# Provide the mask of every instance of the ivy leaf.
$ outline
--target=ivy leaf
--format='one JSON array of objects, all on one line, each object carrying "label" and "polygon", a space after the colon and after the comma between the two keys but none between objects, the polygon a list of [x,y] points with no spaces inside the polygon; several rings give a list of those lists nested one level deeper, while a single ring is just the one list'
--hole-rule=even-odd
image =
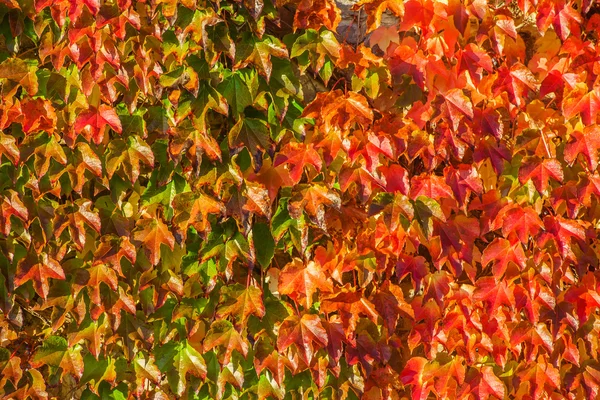
[{"label": "ivy leaf", "polygon": [[222,360],[221,364],[225,365],[229,363],[231,358],[232,352],[235,350],[245,357],[248,352],[248,345],[241,335],[237,332],[229,321],[225,320],[218,320],[212,324],[204,341],[204,351],[208,351],[218,347],[224,348],[224,353],[222,353]]},{"label": "ivy leaf", "polygon": [[266,269],[270,266],[275,250],[275,241],[268,225],[261,223],[255,223],[252,228],[254,246],[257,260],[264,269]]},{"label": "ivy leaf", "polygon": [[240,72],[234,72],[222,81],[217,88],[218,90],[225,98],[229,107],[233,112],[233,116],[237,118],[244,113],[245,108],[253,104],[253,99],[247,84],[244,81]]},{"label": "ivy leaf", "polygon": [[193,226],[197,231],[205,234],[210,231],[210,225],[208,217],[211,214],[225,214],[225,206],[220,202],[203,193],[184,192],[176,195],[173,200],[173,207],[176,211],[173,219],[173,223],[178,226],[183,237],[187,237],[187,231],[189,226]]},{"label": "ivy leaf", "polygon": [[175,239],[168,226],[159,218],[148,216],[147,217],[139,220],[136,225],[138,229],[133,235],[133,240],[143,245],[147,256],[152,265],[157,265],[161,259],[161,245],[167,246],[170,250],[174,250]]},{"label": "ivy leaf", "polygon": [[137,394],[139,395],[143,394],[145,383],[148,381],[154,384],[159,384],[161,377],[161,372],[155,364],[154,357],[152,356],[145,356],[143,352],[138,352],[133,362],[134,369],[136,378]]},{"label": "ivy leaf", "polygon": [[588,167],[590,171],[596,170],[598,163],[598,151],[600,148],[600,128],[597,124],[591,126],[587,126],[582,130],[584,132],[576,131],[571,134],[571,139],[566,145],[564,155],[567,162],[572,165],[578,154],[583,154],[587,162]]},{"label": "ivy leaf", "polygon": [[526,159],[519,171],[519,181],[523,184],[531,179],[536,189],[541,193],[545,191],[549,184],[549,179],[552,178],[562,183],[564,176],[562,166],[558,160],[554,159],[540,159],[536,157]]},{"label": "ivy leaf", "polygon": [[325,228],[325,206],[339,209],[341,205],[341,200],[338,194],[334,191],[329,189],[321,184],[314,184],[303,189],[291,198],[288,204],[288,209],[292,218],[299,219],[303,211],[306,211],[308,215],[316,219],[317,223],[321,228]]},{"label": "ivy leaf", "polygon": [[299,259],[295,259],[285,266],[281,272],[279,278],[279,293],[287,295],[297,301],[303,300],[303,304],[307,309],[310,308],[313,302],[313,295],[319,290],[327,293],[333,290],[332,284],[320,268],[313,260],[306,263]]},{"label": "ivy leaf", "polygon": [[310,365],[316,351],[327,346],[328,342],[328,338],[327,333],[323,326],[319,316],[312,314],[304,314],[300,317],[293,315],[285,319],[280,327],[277,342],[277,347],[280,352],[284,351],[293,344],[297,348],[306,364]]},{"label": "ivy leaf", "polygon": [[29,281],[32,281],[36,293],[45,300],[49,292],[49,285],[48,280],[49,278],[61,280],[65,280],[66,278],[63,268],[57,260],[45,253],[37,254],[29,253],[27,257],[19,261],[15,276],[15,286],[20,286]]},{"label": "ivy leaf", "polygon": [[275,168],[281,165],[287,165],[289,170],[290,177],[294,184],[297,184],[301,179],[304,169],[307,164],[314,166],[317,171],[320,171],[322,166],[322,161],[320,156],[311,144],[308,145],[301,143],[292,142],[287,144],[284,148],[280,150],[276,157],[273,165]]},{"label": "ivy leaf", "polygon": [[540,355],[537,363],[533,362],[530,366],[519,373],[520,381],[529,383],[531,392],[534,399],[538,400],[542,398],[545,391],[546,393],[546,387],[553,388],[555,389],[560,387],[561,378],[560,380],[559,371],[552,365],[547,362],[544,356]]},{"label": "ivy leaf", "polygon": [[444,94],[444,98],[453,127],[456,131],[460,122],[461,116],[466,116],[471,119],[474,117],[473,106],[471,102],[461,89],[454,88]]},{"label": "ivy leaf", "polygon": [[[205,380],[207,371],[205,362],[201,354],[185,340],[179,347],[178,351],[175,356],[173,364],[175,369],[175,372],[178,376],[176,393],[180,396],[185,392],[186,386],[186,377],[188,373]],[[169,374],[171,377],[173,374]]]},{"label": "ivy leaf", "polygon": [[154,165],[154,155],[149,145],[137,136],[128,136],[126,143],[123,139],[112,140],[108,147],[108,153],[106,167],[107,173],[110,179],[117,170],[121,170],[129,179],[134,184],[137,180],[141,171],[141,163],[151,167]]},{"label": "ivy leaf", "polygon": [[105,104],[101,104],[98,108],[93,107],[78,115],[74,125],[75,132],[78,133],[87,132],[83,135],[90,138],[95,144],[99,144],[103,141],[105,133],[107,127],[109,127],[118,133],[122,133],[122,127],[121,122],[115,110],[111,107]]},{"label": "ivy leaf", "polygon": [[29,213],[27,209],[21,200],[18,193],[10,189],[7,191],[8,195],[2,194],[0,198],[2,201],[0,204],[0,230],[5,236],[9,236],[12,227],[11,216],[14,216],[24,222],[28,221]]},{"label": "ivy leaf", "polygon": [[595,125],[597,119],[597,115],[600,110],[600,94],[598,90],[594,89],[588,92],[586,84],[578,84],[574,89],[568,92],[562,103],[562,109],[566,117],[570,119],[579,113],[585,126]]},{"label": "ivy leaf", "polygon": [[222,305],[217,309],[217,318],[224,318],[231,316],[235,318],[238,326],[242,327],[246,325],[247,320],[250,315],[254,315],[261,318],[265,315],[265,309],[262,297],[263,294],[260,288],[252,286],[245,288],[242,285],[226,286],[221,293],[221,301]]},{"label": "ivy leaf", "polygon": [[233,148],[245,146],[252,155],[256,155],[259,151],[263,151],[270,148],[270,141],[269,128],[266,122],[260,119],[254,118],[244,118],[239,119],[229,132],[229,146]]},{"label": "ivy leaf", "polygon": [[[304,34],[298,37],[294,43],[291,50],[290,57],[297,58],[306,53],[316,72],[320,71],[325,63],[326,57],[332,60],[337,60],[340,56],[341,47],[333,32],[326,30],[317,31],[312,29],[307,29]],[[307,68],[307,65],[302,68]]]},{"label": "ivy leaf", "polygon": [[481,260],[482,266],[486,267],[489,263],[493,261],[493,273],[497,280],[500,280],[507,268],[509,262],[516,264],[519,268],[524,269],[527,261],[523,248],[520,242],[512,244],[507,240],[502,238],[496,238],[492,243],[487,246],[483,253]]},{"label": "ivy leaf", "polygon": [[488,366],[484,366],[481,370],[480,375],[480,379],[476,386],[475,393],[478,399],[488,399],[493,396],[499,399],[504,399],[506,391],[504,385],[500,379],[494,374],[492,368]]},{"label": "ivy leaf", "polygon": [[419,357],[414,357],[409,359],[405,367],[400,375],[400,378],[403,384],[412,386],[412,399],[425,400],[433,388],[430,381],[433,378],[427,361],[425,358]]},{"label": "ivy leaf", "polygon": [[4,156],[10,160],[15,166],[19,163],[20,157],[20,152],[16,144],[16,140],[14,137],[6,135],[0,131],[0,156]]},{"label": "ivy leaf", "polygon": [[50,336],[36,352],[33,357],[32,365],[35,369],[45,365],[62,369],[61,377],[66,373],[72,374],[75,378],[79,379],[83,376],[84,367],[83,358],[81,354],[81,349],[79,346],[69,347],[67,341],[63,337],[57,336]]},{"label": "ivy leaf", "polygon": [[187,153],[192,160],[195,166],[199,166],[202,161],[202,157],[204,154],[214,161],[222,159],[222,152],[215,138],[205,131],[197,129],[196,127],[192,126],[188,119],[184,122],[173,129],[172,139],[169,143],[169,149],[171,154],[175,159],[179,159],[183,153]]},{"label": "ivy leaf", "polygon": [[275,37],[270,35],[264,35],[259,39],[253,36],[246,35],[237,46],[236,57],[236,68],[242,68],[252,63],[263,76],[269,81],[272,71],[272,66],[271,57],[288,58],[288,52],[283,43]]}]

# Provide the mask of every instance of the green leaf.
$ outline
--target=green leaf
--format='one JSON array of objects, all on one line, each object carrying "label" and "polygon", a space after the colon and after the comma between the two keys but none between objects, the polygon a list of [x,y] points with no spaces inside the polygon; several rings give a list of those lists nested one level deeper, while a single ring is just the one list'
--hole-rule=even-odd
[{"label": "green leaf", "polygon": [[240,118],[236,124],[231,129],[229,133],[229,146],[233,148],[245,146],[252,155],[256,155],[259,150],[267,150],[270,146],[270,142],[269,129],[267,123],[261,119],[251,118]]},{"label": "green leaf", "polygon": [[275,242],[268,225],[263,223],[255,223],[252,229],[253,235],[253,239],[256,257],[257,260],[264,269],[268,268],[274,255],[275,246]]},{"label": "green leaf", "polygon": [[207,370],[206,364],[201,354],[186,341],[178,345],[177,351],[173,358],[173,369],[169,370],[167,373],[168,380],[172,390],[180,396],[185,392],[187,385],[187,381],[186,377],[188,373],[202,379],[206,378]]},{"label": "green leaf", "polygon": [[238,118],[243,113],[245,108],[253,104],[253,99],[247,85],[244,81],[240,72],[235,72],[226,78],[218,85],[217,89],[226,99],[230,109],[232,110],[234,118]]}]

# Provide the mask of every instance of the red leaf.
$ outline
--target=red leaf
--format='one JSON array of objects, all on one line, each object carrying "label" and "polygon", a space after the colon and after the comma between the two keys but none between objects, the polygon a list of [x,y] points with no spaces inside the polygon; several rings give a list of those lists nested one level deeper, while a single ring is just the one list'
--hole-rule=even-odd
[{"label": "red leaf", "polygon": [[49,292],[49,285],[48,280],[49,278],[65,280],[65,273],[59,262],[45,253],[39,255],[30,253],[27,257],[23,259],[18,263],[15,275],[15,286],[20,286],[28,281],[32,281],[35,291],[39,295],[45,300]]},{"label": "red leaf", "polygon": [[523,184],[527,182],[530,178],[532,180],[534,185],[538,192],[543,193],[548,186],[550,177],[562,183],[564,177],[562,167],[559,161],[555,159],[542,159],[535,157],[531,157],[524,162],[519,171],[519,181]]},{"label": "red leaf", "polygon": [[306,263],[299,259],[295,259],[283,268],[279,277],[279,293],[288,295],[296,301],[303,300],[303,303],[307,309],[310,308],[313,302],[313,294],[320,290],[326,293],[332,291],[333,287],[330,281],[325,275],[319,266],[313,260]]},{"label": "red leaf", "polygon": [[301,180],[304,168],[308,164],[314,166],[317,171],[320,171],[322,166],[322,159],[314,148],[312,144],[307,144],[292,142],[286,145],[277,155],[275,159],[274,165],[275,168],[282,164],[287,165],[291,179],[295,185]]},{"label": "red leaf", "polygon": [[482,266],[486,267],[489,263],[493,261],[493,273],[495,278],[499,281],[505,273],[509,262],[512,262],[522,269],[525,268],[527,259],[523,250],[522,244],[518,242],[511,244],[508,240],[500,238],[496,238],[491,244],[487,246],[483,253],[481,261]]},{"label": "red leaf", "polygon": [[565,159],[571,166],[576,159],[578,154],[583,154],[587,162],[590,171],[595,171],[598,165],[598,151],[600,148],[600,128],[597,124],[591,126],[587,126],[582,130],[584,132],[576,131],[571,134],[571,138],[566,145],[564,153]]},{"label": "red leaf", "polygon": [[103,141],[105,132],[108,126],[118,133],[122,133],[122,128],[121,123],[114,109],[108,105],[102,104],[98,108],[92,107],[78,116],[75,122],[74,127],[76,133],[82,134],[86,137],[91,138],[95,144],[99,144]]},{"label": "red leaf", "polygon": [[442,177],[434,175],[423,174],[419,176],[414,176],[411,180],[411,188],[409,197],[413,200],[415,200],[422,195],[437,200],[444,198],[453,198],[452,190],[446,183]]},{"label": "red leaf", "polygon": [[301,318],[295,315],[290,316],[284,320],[279,329],[277,344],[278,349],[281,353],[294,343],[307,365],[310,365],[312,359],[315,352],[320,348],[328,346],[328,338],[327,333],[323,326],[319,316],[312,314],[303,314]]}]

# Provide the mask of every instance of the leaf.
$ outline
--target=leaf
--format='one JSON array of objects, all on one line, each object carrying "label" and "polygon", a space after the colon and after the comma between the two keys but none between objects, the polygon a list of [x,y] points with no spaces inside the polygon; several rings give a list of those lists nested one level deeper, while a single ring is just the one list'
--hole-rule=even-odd
[{"label": "leaf", "polygon": [[573,90],[569,90],[562,103],[562,109],[566,118],[571,118],[578,114],[580,115],[585,126],[595,125],[597,119],[597,115],[600,109],[600,94],[597,89],[587,92],[587,86],[584,84],[579,84]]},{"label": "leaf", "polygon": [[317,171],[321,171],[322,163],[321,158],[312,144],[307,145],[302,143],[290,142],[277,154],[273,165],[275,168],[281,165],[286,165],[289,171],[290,177],[294,184],[296,184],[300,181],[306,165],[309,164],[313,166]]},{"label": "leaf", "polygon": [[299,259],[295,259],[284,267],[279,276],[279,293],[287,295],[297,301],[301,301],[306,308],[310,308],[313,302],[313,295],[320,290],[326,293],[333,291],[333,286],[321,269],[313,260],[306,263]]},{"label": "leaf", "polygon": [[265,309],[263,301],[263,294],[260,288],[252,286],[245,288],[239,285],[225,287],[221,293],[221,305],[217,311],[217,318],[221,319],[230,316],[234,317],[238,326],[242,327],[246,326],[247,320],[250,315],[254,315],[261,319],[265,314]]},{"label": "leaf", "polygon": [[410,198],[415,200],[420,196],[424,196],[436,200],[443,198],[453,198],[453,194],[451,188],[445,183],[443,178],[435,175],[432,176],[424,174],[420,176],[414,176],[411,180]]},{"label": "leaf", "polygon": [[229,140],[229,146],[233,148],[245,146],[252,155],[254,155],[270,148],[270,142],[269,129],[267,123],[261,119],[251,118],[240,118],[236,124],[231,129],[228,134]]},{"label": "leaf", "polygon": [[420,357],[414,357],[409,359],[400,375],[400,379],[404,385],[411,385],[412,387],[411,391],[413,399],[424,400],[427,398],[432,389],[432,385],[429,382],[432,378],[428,368],[427,359]]},{"label": "leaf", "polygon": [[66,280],[65,272],[59,262],[46,253],[36,254],[29,253],[27,257],[19,261],[15,275],[15,286],[18,287],[31,280],[36,293],[45,300],[49,292],[49,278],[61,280]]},{"label": "leaf", "polygon": [[107,173],[110,179],[117,170],[121,170],[129,179],[132,183],[136,182],[141,172],[141,163],[151,167],[154,165],[154,155],[150,147],[147,143],[137,136],[129,136],[126,143],[123,139],[112,140],[108,147],[108,153],[106,167]]},{"label": "leaf", "polygon": [[307,52],[315,71],[318,72],[322,69],[327,57],[331,60],[335,60],[340,57],[340,45],[333,32],[326,30],[317,31],[312,29],[307,29],[304,34],[298,37],[293,44],[290,54],[290,58],[297,58]]},{"label": "leaf", "polygon": [[225,320],[221,320],[213,323],[204,341],[204,352],[214,349],[216,347],[224,347],[224,353],[222,353],[222,360],[221,364],[225,365],[229,363],[231,358],[232,352],[235,350],[245,357],[248,353],[248,345],[241,335],[237,332],[229,321]]},{"label": "leaf", "polygon": [[560,182],[562,182],[564,178],[563,170],[559,161],[555,159],[540,159],[536,157],[532,157],[524,161],[524,162],[519,171],[519,180],[522,184],[526,183],[530,179],[531,179],[535,187],[540,193],[545,192],[548,186],[550,177]]},{"label": "leaf", "polygon": [[16,144],[16,140],[14,137],[6,135],[0,131],[0,157],[2,155],[12,162],[15,166],[19,163],[20,157],[20,152]]},{"label": "leaf", "polygon": [[526,369],[519,373],[521,381],[525,382],[529,382],[533,399],[537,400],[541,399],[546,391],[546,388],[559,388],[561,380],[558,370],[546,361],[544,356],[540,355],[538,358],[537,363],[533,363]]},{"label": "leaf", "polygon": [[193,161],[194,165],[199,166],[202,161],[202,157],[205,153],[212,161],[221,160],[222,156],[221,150],[216,140],[207,132],[196,128],[187,120],[173,129],[172,138],[169,144],[169,150],[172,157],[179,159],[185,152]]},{"label": "leaf", "polygon": [[80,346],[69,347],[67,342],[63,337],[57,336],[51,336],[46,339],[41,347],[34,354],[32,364],[33,368],[38,368],[44,365],[48,365],[54,367],[60,367],[62,370],[61,377],[66,373],[70,373],[75,378],[80,379],[83,374],[84,366],[83,359],[80,352]]},{"label": "leaf", "polygon": [[327,333],[322,324],[319,316],[312,314],[304,314],[300,317],[293,315],[285,319],[280,327],[277,342],[277,347],[280,352],[284,351],[293,344],[301,354],[301,357],[309,366],[316,351],[320,348],[326,347],[328,343]]},{"label": "leaf", "polygon": [[528,243],[530,237],[535,236],[543,225],[539,215],[530,207],[523,207],[516,205],[511,205],[503,209],[498,215],[494,224],[496,226],[502,227],[502,234],[510,240],[512,233],[524,244]]},{"label": "leaf", "polygon": [[257,260],[264,269],[267,269],[270,265],[275,252],[275,241],[270,230],[269,225],[261,223],[255,223],[252,228],[253,236],[253,241]]},{"label": "leaf", "polygon": [[497,238],[487,246],[483,253],[481,260],[482,266],[486,267],[490,262],[494,261],[493,268],[494,277],[498,280],[503,276],[507,268],[509,262],[513,262],[515,264],[521,269],[525,268],[527,260],[522,246],[520,242],[512,244],[507,239]]},{"label": "leaf", "polygon": [[23,114],[23,131],[26,133],[30,133],[40,131],[45,131],[52,134],[57,124],[57,116],[54,108],[51,102],[40,98],[34,100],[24,101],[21,106]]},{"label": "leaf", "polygon": [[187,387],[187,375],[190,374],[201,379],[205,379],[207,374],[207,367],[204,359],[200,353],[186,340],[177,345],[176,351],[173,357],[172,367],[168,373],[169,383],[179,397],[184,394]]},{"label": "leaf", "polygon": [[457,129],[460,122],[461,116],[465,116],[471,119],[474,117],[473,108],[472,104],[469,98],[465,96],[462,90],[456,88],[450,90],[444,94],[445,103],[446,103],[449,115],[455,130]]},{"label": "leaf", "polygon": [[208,218],[210,214],[225,214],[225,206],[220,202],[203,193],[184,192],[176,195],[173,200],[173,207],[175,211],[175,215],[173,219],[173,223],[178,226],[183,237],[187,237],[188,226],[193,226],[199,232],[206,233],[210,232],[210,223]]},{"label": "leaf", "polygon": [[[404,15],[404,5],[402,1],[394,0],[361,0],[353,6],[353,10],[362,9],[367,17],[367,24],[368,26],[367,33],[381,26],[382,16],[384,13],[389,12],[399,18]],[[385,48],[381,48],[382,50],[386,50]]]},{"label": "leaf", "polygon": [[8,79],[13,81],[18,82],[26,76],[29,71],[29,67],[27,63],[21,58],[16,57],[5,59],[0,65],[0,79]]},{"label": "leaf", "polygon": [[488,399],[491,395],[499,399],[504,399],[506,390],[504,385],[500,379],[494,374],[492,368],[488,366],[481,367],[480,380],[475,391],[475,393],[478,399]]},{"label": "leaf", "polygon": [[10,195],[0,195],[1,200],[0,207],[1,212],[0,217],[0,230],[5,236],[9,236],[12,226],[11,219],[12,215],[24,222],[27,222],[29,218],[29,212],[21,200],[18,193],[11,189],[6,192]]},{"label": "leaf", "polygon": [[168,227],[161,219],[148,216],[148,217],[138,220],[135,226],[139,229],[133,233],[133,240],[143,245],[147,256],[152,265],[157,265],[161,259],[161,245],[167,246],[171,251],[174,250],[175,239]]},{"label": "leaf", "polygon": [[139,352],[136,356],[133,362],[133,366],[135,373],[137,390],[137,394],[139,395],[143,394],[145,383],[149,381],[155,384],[159,384],[161,377],[161,372],[155,364],[154,357],[152,356],[144,356],[143,352]]},{"label": "leaf", "polygon": [[309,216],[314,217],[317,221],[318,225],[323,228],[325,227],[325,206],[331,207],[339,209],[341,202],[339,195],[335,192],[327,188],[321,184],[314,184],[309,187],[304,189],[292,197],[288,204],[288,209],[292,218],[299,219],[303,211],[307,212]]},{"label": "leaf", "polygon": [[100,144],[104,139],[106,128],[109,127],[118,133],[122,133],[122,127],[121,122],[117,114],[113,108],[105,104],[101,104],[98,108],[93,107],[78,115],[74,125],[75,132],[90,138],[96,144]]},{"label": "leaf", "polygon": [[251,63],[257,68],[258,72],[265,76],[267,83],[271,77],[272,67],[271,57],[288,58],[288,51],[280,40],[273,36],[269,35],[264,35],[259,39],[253,36],[245,36],[237,46],[236,57],[236,68],[242,68]]},{"label": "leaf", "polygon": [[598,151],[600,148],[600,128],[597,124],[590,126],[586,126],[583,130],[583,132],[576,131],[571,134],[571,138],[566,145],[564,155],[566,161],[567,161],[571,166],[579,154],[583,154],[587,162],[589,170],[594,171],[598,165]]},{"label": "leaf", "polygon": [[245,108],[253,104],[253,99],[247,83],[243,79],[241,72],[235,72],[222,81],[217,88],[220,93],[227,99],[227,103],[233,112],[233,116],[237,118],[244,113]]},{"label": "leaf", "polygon": [[[88,371],[88,366],[95,368],[99,360],[99,357],[103,341],[102,339],[107,330],[106,323],[105,325],[106,320],[103,318],[97,321],[93,321],[88,318],[79,326],[77,331],[68,334],[68,342],[70,347],[84,340],[88,342],[89,355],[93,356],[90,361],[86,354],[84,357],[84,375],[82,378],[83,382],[87,382],[86,377],[90,374]],[[103,366],[98,364],[100,377],[104,378],[108,375],[113,382],[116,377],[114,366],[110,367],[109,365]],[[99,380],[96,380],[96,384],[99,384]]]},{"label": "leaf", "polygon": [[294,17],[293,29],[306,29],[310,28],[317,29],[324,25],[329,31],[336,31],[341,18],[341,13],[335,1],[331,0],[313,0],[300,3]]}]

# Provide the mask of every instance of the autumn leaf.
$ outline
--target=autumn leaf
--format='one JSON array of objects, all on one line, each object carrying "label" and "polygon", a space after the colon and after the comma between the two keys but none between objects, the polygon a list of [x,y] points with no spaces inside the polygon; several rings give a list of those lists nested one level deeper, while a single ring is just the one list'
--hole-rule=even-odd
[{"label": "autumn leaf", "polygon": [[49,279],[66,280],[65,272],[59,262],[46,253],[39,254],[33,254],[29,253],[25,258],[19,261],[15,275],[15,285],[18,287],[29,281],[31,281],[37,294],[45,300],[49,292]]},{"label": "autumn leaf", "polygon": [[245,357],[248,352],[248,345],[241,335],[237,332],[229,321],[225,320],[219,320],[212,324],[204,341],[204,351],[212,350],[216,347],[222,348],[225,350],[222,354],[222,364],[225,365],[229,363],[234,349]]},{"label": "autumn leaf", "polygon": [[203,193],[196,194],[192,192],[185,192],[175,196],[173,200],[173,207],[177,211],[173,219],[174,224],[179,227],[181,234],[186,238],[188,226],[193,226],[197,231],[207,233],[210,227],[208,218],[210,214],[224,214],[225,210],[224,205],[220,202]]},{"label": "autumn leaf", "polygon": [[283,352],[293,344],[300,353],[303,359],[309,366],[316,351],[320,348],[327,346],[328,342],[328,338],[319,316],[312,314],[304,314],[300,317],[296,316],[291,316],[284,320],[280,328],[277,343],[278,351]]},{"label": "autumn leaf", "polygon": [[[397,17],[402,17],[404,14],[404,6],[403,2],[395,0],[361,0],[354,5],[352,9],[361,9],[367,16],[368,33],[380,27],[382,19],[382,15],[386,12],[391,12]],[[386,50],[383,47],[382,50]]]},{"label": "autumn leaf", "polygon": [[110,142],[109,147],[106,165],[106,170],[109,177],[113,176],[117,170],[122,171],[129,179],[132,183],[136,182],[141,172],[141,163],[149,166],[153,166],[155,158],[150,146],[137,136],[131,136],[127,138],[127,142],[121,139],[114,140]]},{"label": "autumn leaf", "polygon": [[596,124],[591,126],[586,126],[583,130],[583,132],[576,131],[572,133],[571,138],[565,148],[565,159],[569,164],[573,163],[579,154],[583,154],[587,162],[589,170],[594,171],[598,165],[598,151],[600,148],[600,129]]},{"label": "autumn leaf", "polygon": [[443,95],[450,119],[452,121],[453,127],[456,131],[460,122],[462,116],[465,116],[471,119],[474,117],[473,108],[472,104],[468,97],[464,95],[462,90],[456,88],[450,90]]},{"label": "autumn leaf", "polygon": [[299,259],[294,259],[291,263],[287,264],[282,270],[279,276],[279,293],[286,294],[295,300],[303,303],[306,308],[310,308],[313,302],[313,295],[319,291],[326,292],[331,292],[333,287],[330,281],[317,264],[313,260],[306,263]]},{"label": "autumn leaf", "polygon": [[271,57],[288,58],[288,52],[279,39],[269,35],[263,35],[260,39],[250,36],[243,39],[238,45],[236,51],[236,68],[241,68],[246,66],[250,63],[257,67],[258,72],[265,76],[268,82],[271,76],[272,66]]},{"label": "autumn leaf", "polygon": [[497,280],[500,280],[507,268],[509,262],[512,262],[521,269],[524,269],[526,265],[526,257],[520,242],[512,244],[507,239],[497,238],[489,244],[483,252],[481,260],[482,265],[486,267],[490,262],[494,262],[493,267],[493,273]]},{"label": "autumn leaf", "polygon": [[533,157],[525,160],[519,171],[519,181],[523,184],[531,179],[536,189],[540,192],[545,192],[549,184],[550,177],[561,183],[564,177],[563,170],[560,162],[555,159],[541,159]]},{"label": "autumn leaf", "polygon": [[0,131],[0,156],[4,156],[9,160],[15,165],[17,165],[20,159],[20,152],[16,144],[16,140],[14,137],[6,135]]},{"label": "autumn leaf", "polygon": [[218,308],[217,314],[218,318],[224,318],[228,316],[234,317],[238,326],[245,326],[249,315],[255,315],[261,319],[265,314],[265,310],[262,298],[262,292],[259,288],[252,286],[244,288],[239,285],[235,287],[229,286],[221,293],[221,301],[222,305]]},{"label": "autumn leaf", "polygon": [[76,133],[81,134],[96,144],[100,144],[104,139],[104,137],[107,127],[109,127],[118,133],[122,133],[122,126],[117,114],[113,108],[105,104],[101,104],[98,108],[92,107],[86,111],[78,115],[73,128],[75,129]]},{"label": "autumn leaf", "polygon": [[280,165],[286,165],[289,171],[290,178],[295,185],[300,181],[305,167],[308,164],[312,165],[317,171],[320,171],[322,166],[322,160],[312,144],[307,145],[302,143],[297,143],[293,142],[288,144],[277,154],[273,167],[277,167]]},{"label": "autumn leaf", "polygon": [[175,245],[175,239],[168,227],[161,219],[148,216],[146,218],[140,219],[136,225],[138,229],[133,236],[134,241],[144,246],[144,250],[148,258],[152,265],[157,265],[161,259],[161,245],[164,245],[173,250]]},{"label": "autumn leaf", "polygon": [[10,189],[4,194],[0,195],[0,199],[2,199],[2,203],[0,205],[1,214],[0,215],[0,231],[6,236],[8,236],[12,228],[11,217],[13,216],[24,222],[28,221],[29,213],[27,209],[20,198],[18,193]]},{"label": "autumn leaf", "polygon": [[68,373],[74,377],[79,379],[82,377],[84,368],[83,359],[80,352],[81,350],[80,346],[69,347],[67,342],[63,337],[57,336],[51,336],[46,339],[41,347],[34,353],[32,365],[35,369],[45,365],[57,368],[60,367],[62,371],[61,375]]}]

